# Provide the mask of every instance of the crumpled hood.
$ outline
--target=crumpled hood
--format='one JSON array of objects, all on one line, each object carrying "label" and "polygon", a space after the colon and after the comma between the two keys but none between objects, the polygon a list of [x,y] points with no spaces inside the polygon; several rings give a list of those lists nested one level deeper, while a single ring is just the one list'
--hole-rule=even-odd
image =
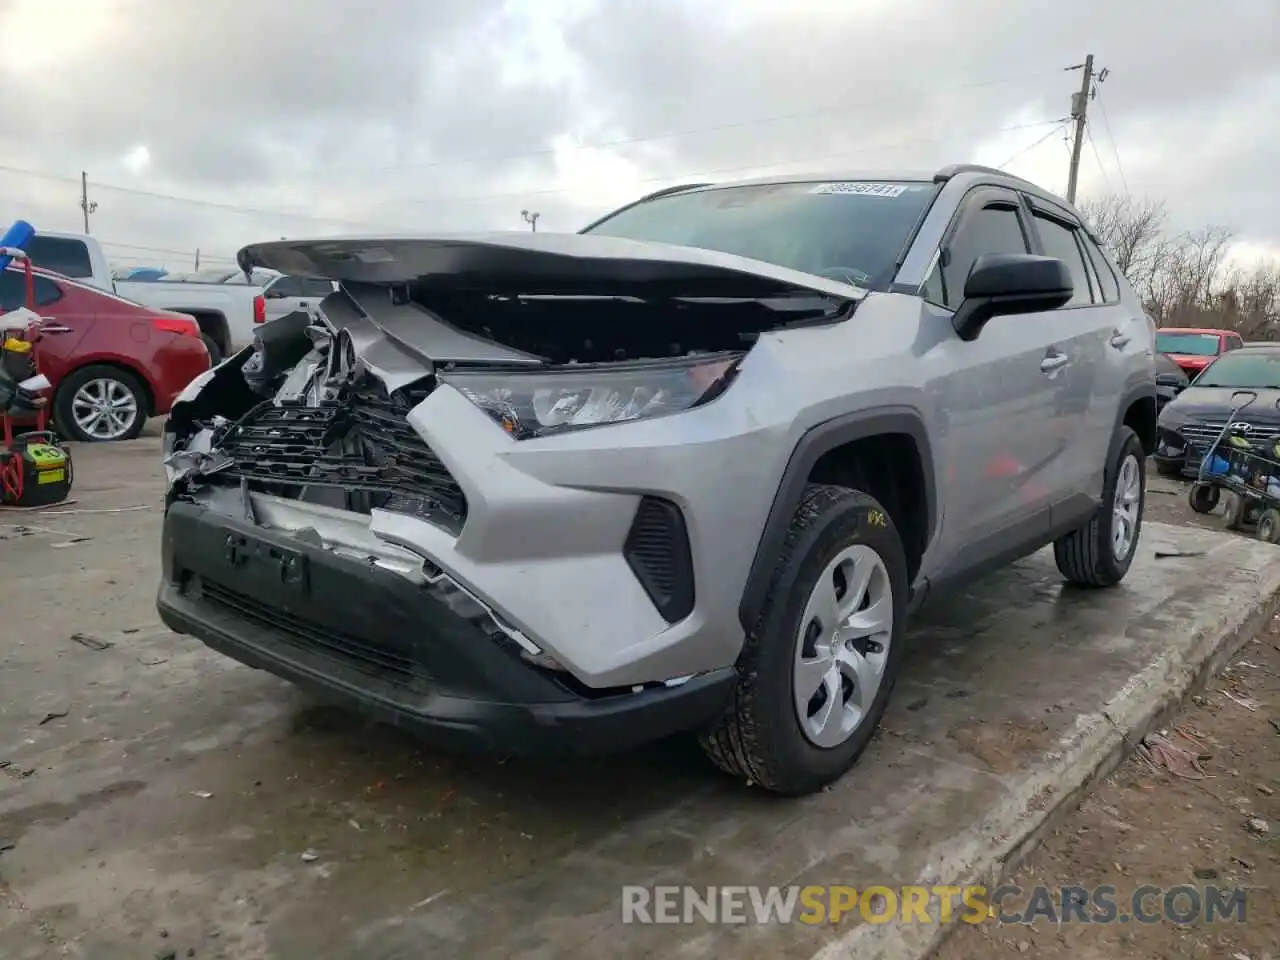
[{"label": "crumpled hood", "polygon": [[422,280],[441,287],[481,288],[496,294],[509,293],[598,296],[644,294],[691,297],[761,298],[808,294],[851,300],[863,299],[867,291],[850,284],[735,255],[695,248],[594,235],[511,232],[485,234],[355,237],[271,242],[248,245],[236,257],[241,268],[263,267],[285,273],[355,283],[396,284]]}]

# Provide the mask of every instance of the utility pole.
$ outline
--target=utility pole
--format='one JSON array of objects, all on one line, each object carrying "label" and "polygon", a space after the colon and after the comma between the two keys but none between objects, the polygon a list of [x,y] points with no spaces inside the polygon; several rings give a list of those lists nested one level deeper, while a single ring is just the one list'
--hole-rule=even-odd
[{"label": "utility pole", "polygon": [[522,210],[521,214],[524,221],[530,224],[533,232],[536,232],[537,227],[536,226],[537,221],[540,216],[539,212],[531,212],[527,210]]},{"label": "utility pole", "polygon": [[194,269],[197,273],[200,268],[200,249],[197,247],[195,252]]},{"label": "utility pole", "polygon": [[98,205],[96,201],[92,202],[88,200],[87,173],[82,170],[81,185],[82,186],[80,206],[83,214],[83,223],[85,235],[90,233],[89,220],[89,215],[97,210]]},{"label": "utility pole", "polygon": [[1074,204],[1077,190],[1079,168],[1086,125],[1088,102],[1097,93],[1093,83],[1095,76],[1093,69],[1094,55],[1089,53],[1084,64],[1066,68],[1070,70],[1082,69],[1083,74],[1080,90],[1072,95],[1071,116],[1075,123],[1074,137],[1069,170],[1067,189],[1067,201]]}]

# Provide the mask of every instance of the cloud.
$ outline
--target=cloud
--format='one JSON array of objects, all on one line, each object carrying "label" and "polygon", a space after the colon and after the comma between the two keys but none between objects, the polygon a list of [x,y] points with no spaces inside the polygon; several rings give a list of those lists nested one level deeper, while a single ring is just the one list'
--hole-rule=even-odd
[{"label": "cloud", "polygon": [[1257,249],[1280,248],[1280,211],[1275,171],[1280,160],[1280,43],[1274,0],[1239,0],[1215,6],[1212,18],[1155,0],[1106,2],[855,0],[607,0],[308,0],[221,0],[215,5],[138,0],[10,0],[0,5],[0,77],[12,92],[0,107],[6,138],[0,194],[14,212],[49,230],[79,228],[79,171],[88,171],[96,233],[123,262],[218,256],[265,237],[394,229],[524,228],[521,209],[540,212],[539,229],[573,229],[649,190],[675,182],[816,169],[930,169],[962,159],[1000,163],[1057,191],[1065,185],[1067,153],[1057,128],[1081,75],[1066,70],[1092,51],[1110,71],[1094,103],[1081,174],[1081,194],[1125,190],[1167,199],[1175,226],[1224,224]]}]

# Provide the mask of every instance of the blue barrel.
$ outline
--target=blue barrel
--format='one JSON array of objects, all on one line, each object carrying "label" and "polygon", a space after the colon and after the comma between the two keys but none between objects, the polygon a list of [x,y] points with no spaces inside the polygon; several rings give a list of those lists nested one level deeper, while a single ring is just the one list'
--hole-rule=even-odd
[{"label": "blue barrel", "polygon": [[[26,221],[18,220],[0,238],[0,247],[13,247],[25,250],[26,245],[36,232],[34,227]],[[7,268],[12,260],[11,256],[0,256],[0,270]]]}]

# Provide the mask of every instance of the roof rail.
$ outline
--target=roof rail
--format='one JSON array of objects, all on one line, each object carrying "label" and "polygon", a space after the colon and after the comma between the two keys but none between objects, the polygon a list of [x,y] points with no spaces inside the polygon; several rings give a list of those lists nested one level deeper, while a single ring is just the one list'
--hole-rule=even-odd
[{"label": "roof rail", "polygon": [[936,172],[933,178],[935,183],[942,183],[960,174],[971,173],[994,175],[1026,183],[1032,183],[1024,178],[1000,169],[978,164],[971,164],[965,163],[948,165]]},{"label": "roof rail", "polygon": [[662,188],[640,198],[636,203],[641,203],[686,190],[699,188],[714,185],[708,182],[702,183],[688,183]]}]

